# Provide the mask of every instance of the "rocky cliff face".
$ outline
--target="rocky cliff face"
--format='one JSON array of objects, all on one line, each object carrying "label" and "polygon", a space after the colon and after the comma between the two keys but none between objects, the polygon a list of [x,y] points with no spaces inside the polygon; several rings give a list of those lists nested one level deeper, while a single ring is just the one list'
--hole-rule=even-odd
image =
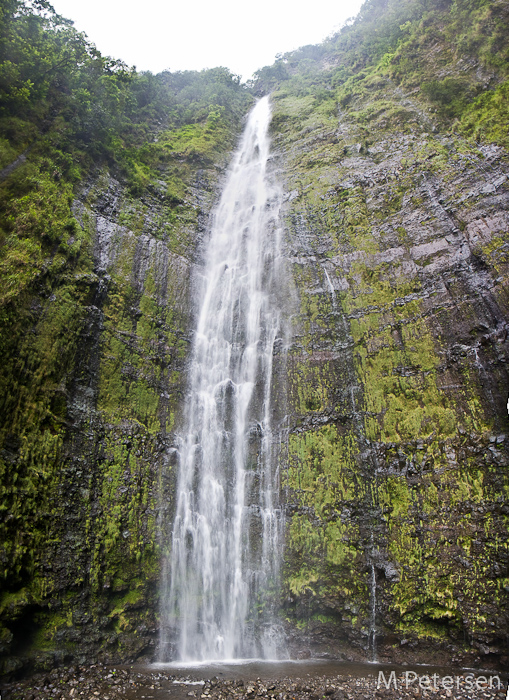
[{"label": "rocky cliff face", "polygon": [[[285,487],[288,516],[285,568],[285,608],[296,649],[309,645],[310,651],[384,660],[451,660],[458,663],[507,663],[508,590],[508,342],[509,183],[507,153],[500,146],[476,144],[451,132],[436,120],[421,95],[398,87],[388,75],[371,73],[360,77],[345,109],[339,100],[322,104],[316,87],[300,97],[291,83],[274,94],[273,139],[286,189],[287,253],[300,299],[287,371],[292,410]],[[332,81],[321,78],[322,83],[337,97]]]},{"label": "rocky cliff face", "polygon": [[30,322],[11,350],[11,381],[21,396],[12,397],[19,407],[24,393],[43,419],[24,422],[24,434],[15,423],[4,444],[3,457],[12,477],[6,539],[10,548],[3,563],[11,591],[2,597],[3,651],[7,653],[5,672],[33,663],[42,668],[69,660],[125,660],[154,654],[160,562],[168,543],[165,535],[173,514],[173,430],[185,389],[184,367],[189,346],[192,303],[189,291],[191,266],[225,163],[220,157],[216,165],[191,167],[188,192],[177,207],[165,196],[168,173],[161,172],[160,190],[136,199],[106,171],[98,173],[83,187],[72,205],[82,249],[75,269],[51,283],[45,294],[39,287],[29,306]]}]

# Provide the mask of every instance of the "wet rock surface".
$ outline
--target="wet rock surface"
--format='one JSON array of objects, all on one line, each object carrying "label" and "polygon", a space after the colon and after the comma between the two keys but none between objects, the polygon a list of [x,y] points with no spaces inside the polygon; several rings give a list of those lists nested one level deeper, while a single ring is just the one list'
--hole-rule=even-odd
[{"label": "wet rock surface", "polygon": [[[196,172],[177,217],[170,205],[147,193],[142,200],[132,198],[124,185],[107,172],[99,171],[83,184],[72,206],[77,224],[89,247],[88,262],[68,277],[65,297],[56,285],[53,295],[33,301],[34,326],[29,335],[42,345],[60,326],[72,347],[63,360],[53,349],[48,355],[50,365],[56,361],[63,380],[51,392],[51,405],[58,414],[61,435],[52,458],[59,467],[51,477],[51,498],[59,507],[51,513],[41,500],[46,492],[39,488],[36,513],[45,513],[44,533],[31,576],[42,585],[21,584],[17,578],[5,579],[0,614],[0,673],[20,673],[22,669],[50,670],[54,665],[94,663],[130,663],[142,656],[151,657],[154,643],[161,552],[156,552],[156,521],[164,532],[173,518],[174,468],[175,455],[173,430],[184,388],[191,310],[189,286],[195,248],[216,193],[219,168]],[[7,454],[12,474],[21,469],[20,442],[11,438]],[[22,528],[33,537],[34,519],[26,512]],[[62,304],[68,303],[69,315],[64,323],[62,312]],[[5,505],[15,513],[17,505]]]},{"label": "wet rock surface", "polygon": [[186,676],[136,667],[113,667],[98,665],[89,667],[69,667],[42,674],[37,674],[26,680],[3,685],[1,689],[3,700],[48,700],[56,699],[113,700],[120,698],[127,700],[160,700],[167,698],[178,700],[193,698],[216,700],[252,700],[257,697],[278,700],[365,700],[375,698],[425,698],[462,700],[501,699],[506,697],[507,681],[497,674],[476,675],[466,672],[448,676],[428,671],[426,675],[412,671],[374,671],[364,676],[359,676],[349,673],[326,675],[301,674],[297,677],[272,678],[208,677],[193,673]]},{"label": "wet rock surface", "polygon": [[[506,485],[509,450],[507,418],[508,355],[507,326],[509,171],[506,151],[498,146],[480,147],[433,126],[415,102],[388,81],[362,92],[357,84],[349,106],[321,117],[305,98],[289,93],[274,94],[273,145],[285,190],[286,252],[298,299],[287,366],[289,436],[283,478],[287,519],[283,600],[292,654],[305,642],[314,652],[368,658],[376,639],[378,657],[388,663],[436,663],[440,653],[451,663],[475,667],[507,663],[507,642],[498,632],[507,627],[507,549],[495,543],[507,540]],[[378,99],[401,105],[413,118],[411,130],[405,120],[370,122],[369,134],[360,113]]]}]

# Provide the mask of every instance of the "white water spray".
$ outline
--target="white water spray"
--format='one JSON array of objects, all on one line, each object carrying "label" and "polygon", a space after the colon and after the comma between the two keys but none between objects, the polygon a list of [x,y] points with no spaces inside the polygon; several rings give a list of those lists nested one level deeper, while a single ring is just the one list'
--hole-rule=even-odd
[{"label": "white water spray", "polygon": [[274,617],[281,551],[283,519],[278,505],[277,440],[272,431],[271,387],[274,347],[280,328],[280,314],[276,296],[282,278],[279,220],[280,195],[268,176],[270,107],[268,98],[261,99],[251,113],[213,221],[206,257],[190,373],[185,427],[179,439],[179,470],[176,512],[173,529],[171,559],[164,568],[162,596],[160,660],[197,661],[257,657],[273,659],[280,657],[284,644]]},{"label": "white water spray", "polygon": [[334,309],[336,306],[336,292],[329,275],[325,266],[322,266],[330,293],[332,298],[332,302]]}]

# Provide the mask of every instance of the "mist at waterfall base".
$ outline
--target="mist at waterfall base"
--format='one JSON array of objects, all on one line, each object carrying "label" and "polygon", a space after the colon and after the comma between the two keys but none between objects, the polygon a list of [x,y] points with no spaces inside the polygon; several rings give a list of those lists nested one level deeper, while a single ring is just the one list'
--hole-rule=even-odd
[{"label": "mist at waterfall base", "polygon": [[176,511],[171,540],[171,555],[164,565],[161,596],[161,628],[159,661],[197,662],[249,658],[275,659],[285,656],[284,634],[276,619],[283,524],[282,511],[278,503],[278,433],[273,429],[271,398],[274,354],[281,335],[280,288],[283,280],[279,220],[280,195],[268,172],[270,105],[266,96],[252,109],[213,219],[199,289],[199,310],[189,373],[189,385],[184,426],[178,438],[179,467]]}]

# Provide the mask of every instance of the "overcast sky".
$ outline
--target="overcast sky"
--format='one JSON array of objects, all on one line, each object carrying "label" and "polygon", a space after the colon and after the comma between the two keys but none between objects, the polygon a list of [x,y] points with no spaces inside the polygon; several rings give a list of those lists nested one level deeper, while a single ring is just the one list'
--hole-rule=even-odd
[{"label": "overcast sky", "polygon": [[357,14],[362,2],[358,0],[309,0],[305,3],[294,0],[251,0],[252,4],[238,0],[111,0],[52,0],[52,4],[58,13],[74,21],[77,30],[84,31],[102,54],[125,61],[129,65],[135,65],[139,71],[149,70],[155,73],[165,70],[197,70],[219,66],[224,66],[247,79],[259,68],[273,63],[277,53],[283,53],[307,44],[318,43],[342,26],[345,20]]}]

